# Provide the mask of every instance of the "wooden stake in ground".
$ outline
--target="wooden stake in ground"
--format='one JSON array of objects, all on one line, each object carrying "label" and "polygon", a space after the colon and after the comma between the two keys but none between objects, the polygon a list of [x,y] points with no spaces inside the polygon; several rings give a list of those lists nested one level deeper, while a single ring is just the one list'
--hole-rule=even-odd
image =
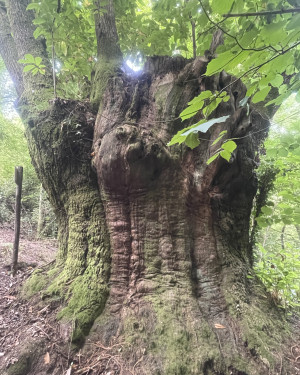
[{"label": "wooden stake in ground", "polygon": [[15,183],[17,184],[16,191],[15,217],[15,228],[14,226],[15,233],[12,262],[12,275],[15,276],[17,270],[18,254],[19,247],[20,227],[21,205],[22,184],[23,176],[23,168],[22,166],[18,166],[16,167],[15,168]]}]

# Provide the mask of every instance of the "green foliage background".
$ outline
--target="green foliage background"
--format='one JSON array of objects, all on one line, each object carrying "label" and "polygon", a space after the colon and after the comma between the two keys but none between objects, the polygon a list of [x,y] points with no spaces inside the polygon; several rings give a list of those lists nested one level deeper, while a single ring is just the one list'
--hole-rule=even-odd
[{"label": "green foliage background", "polygon": [[[15,166],[23,166],[22,211],[22,225],[23,233],[29,235],[35,235],[37,225],[39,205],[40,184],[34,169],[32,165],[24,133],[24,127],[13,107],[13,102],[15,98],[15,94],[11,83],[2,61],[0,59],[0,86],[6,89],[1,91],[0,96],[0,224],[8,224],[12,226],[14,221],[15,190],[14,173]],[[44,235],[54,235],[56,230],[54,214],[51,209],[49,202],[44,198],[43,205],[45,213],[45,227]]]},{"label": "green foliage background", "polygon": [[272,123],[270,135],[265,144],[265,155],[261,159],[258,175],[260,179],[260,186],[266,183],[265,179],[269,171],[276,171],[276,177],[273,183],[273,188],[263,206],[255,219],[260,228],[257,240],[255,272],[263,282],[274,298],[275,302],[284,307],[294,307],[300,311],[300,197],[300,135],[299,106],[293,94],[285,101],[283,106],[277,113]]}]

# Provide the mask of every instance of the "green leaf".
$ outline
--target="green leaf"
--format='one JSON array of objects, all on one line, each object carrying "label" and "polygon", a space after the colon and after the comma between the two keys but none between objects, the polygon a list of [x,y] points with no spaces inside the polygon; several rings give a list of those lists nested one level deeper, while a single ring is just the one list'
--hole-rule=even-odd
[{"label": "green leaf", "polygon": [[213,95],[211,91],[210,90],[206,90],[204,91],[203,91],[197,96],[191,100],[188,104],[188,105],[192,105],[197,103],[200,102],[201,102]]},{"label": "green leaf", "polygon": [[257,92],[256,93],[253,97],[252,100],[253,103],[257,103],[264,100],[268,94],[271,89],[271,88],[272,87],[268,86],[263,89]]},{"label": "green leaf", "polygon": [[211,144],[214,145],[220,141],[225,135],[227,132],[227,130],[223,131],[219,134],[219,136],[214,140],[215,141]]},{"label": "green leaf", "polygon": [[201,110],[204,104],[204,100],[212,96],[213,95],[211,91],[207,90],[202,92],[198,96],[194,98],[189,102],[189,106],[180,113],[181,120],[185,120],[192,117]]},{"label": "green leaf", "polygon": [[234,59],[237,55],[237,53],[233,52],[230,50],[221,54],[216,58],[209,62],[205,75],[208,76],[215,74],[225,69],[226,69],[226,65],[230,62],[234,60]]},{"label": "green leaf", "polygon": [[35,68],[35,65],[26,65],[23,70],[23,72],[27,72],[30,71]]},{"label": "green leaf", "polygon": [[188,107],[180,113],[180,116],[182,120],[185,120],[192,117],[198,113],[202,108],[204,104],[204,101],[200,101],[202,102],[198,102]]},{"label": "green leaf", "polygon": [[37,27],[35,31],[33,33],[34,38],[37,39],[39,36],[44,34],[44,30],[40,27]]},{"label": "green leaf", "polygon": [[34,25],[41,25],[46,23],[46,20],[42,18],[36,18],[32,21]]},{"label": "green leaf", "polygon": [[39,70],[36,66],[33,70],[32,68],[32,74],[35,75],[38,73]]},{"label": "green leaf", "polygon": [[26,10],[39,10],[41,5],[38,3],[31,3],[27,6]]},{"label": "green leaf", "polygon": [[287,30],[299,29],[300,21],[300,14],[295,14],[297,15],[293,15],[285,28]]},{"label": "green leaf", "polygon": [[219,152],[213,155],[213,156],[208,159],[206,163],[207,163],[207,165],[211,164],[219,155]]},{"label": "green leaf", "polygon": [[220,1],[212,1],[212,5],[211,5],[214,12],[220,15],[222,15],[230,11],[232,5],[234,0],[224,0]]},{"label": "green leaf", "polygon": [[38,67],[41,63],[42,61],[42,58],[40,57],[36,57],[35,59],[35,63]]},{"label": "green leaf", "polygon": [[19,62],[17,63],[26,64],[29,62],[27,60],[21,59],[17,61]]},{"label": "green leaf", "polygon": [[198,137],[198,135],[194,133],[191,133],[193,134],[189,134],[186,138],[185,141],[186,145],[192,149],[196,148],[200,143]]},{"label": "green leaf", "polygon": [[229,162],[231,157],[231,153],[229,151],[225,150],[224,150],[220,152],[220,156]]},{"label": "green leaf", "polygon": [[64,55],[65,56],[67,56],[67,50],[68,52],[67,48],[67,44],[64,42],[66,41],[62,41],[60,44],[60,48],[62,52]]},{"label": "green leaf", "polygon": [[214,118],[210,120],[203,123],[203,119],[201,123],[199,122],[196,124],[190,129],[181,134],[184,136],[186,136],[191,133],[196,133],[200,131],[204,133],[206,133],[209,128],[213,125],[217,123],[221,123],[226,121],[230,116],[228,114],[227,116],[223,116],[218,118]]},{"label": "green leaf", "polygon": [[278,156],[285,157],[288,155],[288,151],[287,149],[282,147],[283,148],[279,148],[278,152]]},{"label": "green leaf", "polygon": [[222,144],[221,148],[229,152],[230,153],[232,153],[237,147],[236,143],[234,141],[230,140]]},{"label": "green leaf", "polygon": [[214,111],[223,100],[223,98],[218,97],[214,99],[213,99],[207,106],[203,108],[203,113],[206,118]]},{"label": "green leaf", "polygon": [[277,74],[275,78],[272,80],[270,82],[273,87],[278,87],[282,85],[283,81],[283,76],[279,74]]},{"label": "green leaf", "polygon": [[271,215],[273,213],[273,209],[272,209],[269,207],[262,207],[261,211],[266,215]]},{"label": "green leaf", "polygon": [[29,63],[30,62],[34,63],[35,62],[35,58],[30,54],[25,54],[25,61],[26,59]]}]

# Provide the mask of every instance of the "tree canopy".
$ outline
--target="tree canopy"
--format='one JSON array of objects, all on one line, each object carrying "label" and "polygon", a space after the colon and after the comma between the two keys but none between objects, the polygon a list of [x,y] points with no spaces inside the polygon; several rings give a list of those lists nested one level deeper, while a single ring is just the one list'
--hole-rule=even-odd
[{"label": "tree canopy", "polygon": [[[300,14],[297,1],[283,1],[261,2],[227,0],[223,1],[187,0],[133,1],[120,1],[115,1],[116,20],[118,31],[120,47],[129,65],[141,66],[147,56],[160,55],[181,55],[187,58],[204,55],[210,60],[204,75],[211,76],[224,70],[237,79],[241,78],[248,88],[246,95],[240,105],[247,106],[248,102],[257,103],[264,101],[267,107],[273,105],[278,106],[295,91],[298,102],[300,85],[299,74],[299,26]],[[89,83],[94,73],[94,67],[97,60],[94,15],[107,13],[105,2],[77,1],[68,0],[62,1],[53,1],[31,2],[26,9],[35,11],[35,38],[45,38],[47,42],[48,52],[52,58],[53,72],[57,77],[57,95],[65,97],[79,98],[87,95]],[[210,115],[220,103],[229,99],[226,89],[233,84],[232,80],[219,91],[212,90],[202,93],[189,103],[189,107],[179,115],[183,121],[194,116],[197,112],[202,111],[202,119],[196,123],[192,122],[173,138],[169,145],[185,142],[192,149],[199,144],[198,132],[205,133],[210,126],[227,119],[211,119],[207,124]],[[25,65],[24,71],[30,71],[34,74],[44,74],[44,66],[41,57],[28,54],[19,62]],[[213,161],[219,155],[228,160],[236,146],[234,140],[223,144],[209,162]],[[222,135],[215,141],[219,143],[222,139]]]}]

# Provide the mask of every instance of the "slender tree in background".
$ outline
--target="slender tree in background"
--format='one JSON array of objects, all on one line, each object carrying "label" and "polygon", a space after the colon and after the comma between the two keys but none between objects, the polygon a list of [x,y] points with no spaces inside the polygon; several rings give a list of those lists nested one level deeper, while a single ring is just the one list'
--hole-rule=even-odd
[{"label": "slender tree in background", "polygon": [[[291,32],[289,43],[279,46],[272,30],[272,13],[263,21],[246,19],[244,24],[217,17],[213,3],[159,1],[151,7],[151,3],[100,1],[79,3],[74,1],[31,3],[27,0],[0,1],[0,52],[15,85],[18,97],[17,108],[26,126],[26,133],[33,164],[55,210],[59,228],[59,249],[54,270],[38,274],[48,281],[44,296],[61,296],[62,307],[58,318],[74,320],[73,343],[82,346],[87,335],[91,341],[98,340],[105,346],[123,342],[128,344],[118,354],[126,374],[273,374],[294,371],[283,353],[289,345],[289,324],[269,301],[261,287],[247,277],[252,271],[253,255],[249,240],[249,219],[257,185],[254,170],[257,164],[256,155],[269,126],[268,117],[285,94],[278,87],[283,84],[293,87],[297,70],[289,52],[297,50],[297,41],[291,24],[298,15],[284,13],[280,31],[288,24]],[[191,56],[206,52],[205,56],[187,60],[181,56],[156,56],[147,58],[142,73],[136,74],[125,67],[124,52],[129,57],[130,45],[137,60],[144,54],[170,54],[191,49]],[[199,138],[195,126],[178,135],[189,145],[166,146],[172,137],[185,126],[194,126],[192,120],[208,129]],[[248,10],[247,2],[223,1],[218,12]],[[246,27],[242,42],[228,32],[229,25]],[[93,16],[95,21],[97,59],[87,47],[85,36],[92,47],[95,39],[90,31]],[[267,99],[271,106],[266,108],[247,104],[252,94],[254,103]],[[248,88],[238,79],[223,72],[227,67],[230,72],[248,79]],[[77,85],[77,94],[58,84],[68,76],[68,87]],[[218,58],[213,59],[216,49],[222,41],[221,34],[226,37],[225,45],[218,48]],[[287,65],[281,70],[275,63],[283,57]],[[214,142],[220,136],[225,137],[230,146]],[[91,76],[84,69],[96,62]],[[205,41],[196,49],[196,36]],[[60,75],[56,77],[61,61],[65,62]],[[183,46],[191,30],[193,39]],[[212,42],[210,37],[215,29],[219,30]],[[213,156],[217,159],[208,165],[207,160]],[[269,34],[274,40],[266,43]]]}]

